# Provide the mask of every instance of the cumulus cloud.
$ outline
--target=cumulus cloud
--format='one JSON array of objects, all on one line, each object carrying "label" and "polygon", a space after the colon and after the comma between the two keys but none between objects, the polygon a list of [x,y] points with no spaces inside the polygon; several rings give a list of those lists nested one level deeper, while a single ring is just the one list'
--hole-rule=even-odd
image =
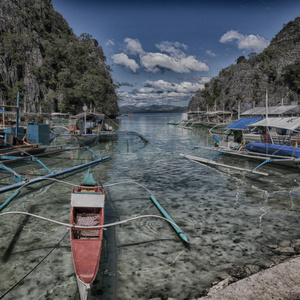
[{"label": "cumulus cloud", "polygon": [[184,51],[188,50],[188,46],[184,44],[179,42],[174,42],[164,41],[158,44],[155,44],[156,48],[157,48],[162,52],[170,53],[171,54],[176,56],[180,56],[184,55],[183,49]]},{"label": "cumulus cloud", "polygon": [[155,90],[153,91],[161,90],[165,92],[190,93],[194,93],[203,88],[205,86],[201,83],[195,83],[184,81],[178,84],[176,83],[172,83],[162,80],[158,80],[156,81],[146,81],[145,85],[147,88],[151,88]]},{"label": "cumulus cloud", "polygon": [[141,44],[138,39],[125,38],[125,40],[124,40],[126,44],[125,49],[127,53],[134,55],[143,53],[144,51]]},{"label": "cumulus cloud", "polygon": [[206,77],[204,78],[199,78],[199,81],[194,83],[185,81],[178,83],[170,82],[162,80],[152,81],[147,80],[144,84],[144,86],[138,89],[134,89],[133,91],[129,92],[121,91],[117,93],[119,97],[122,101],[121,105],[133,104],[134,105],[166,104],[170,102],[179,102],[184,101],[188,102],[195,93],[200,89],[204,89],[204,83],[210,80]]},{"label": "cumulus cloud", "polygon": [[247,36],[233,30],[230,30],[223,35],[220,40],[221,43],[226,43],[235,42],[237,45],[239,49],[252,50],[256,50],[254,51],[260,52],[270,44],[270,42],[262,37],[258,35],[254,35],[252,34]]},{"label": "cumulus cloud", "polygon": [[179,73],[188,73],[192,71],[208,71],[209,69],[207,65],[197,60],[194,56],[182,57],[176,57],[170,56],[166,54],[160,53],[154,53],[148,52],[141,55],[140,60],[141,64],[145,69],[146,71],[151,72],[158,72],[163,69],[167,69]]},{"label": "cumulus cloud", "polygon": [[136,39],[127,38],[124,40],[125,44],[124,53],[115,54],[112,58],[113,58],[114,63],[119,64],[125,66],[129,68],[135,73],[139,66],[135,60],[128,57],[129,54],[133,56],[138,55],[140,60],[140,64],[144,69],[145,71],[150,72],[156,73],[166,69],[178,73],[188,73],[192,71],[207,71],[209,70],[208,66],[204,63],[199,61],[193,56],[187,56],[183,51],[188,49],[187,45],[177,42],[171,42],[165,41],[155,45],[162,52],[148,52],[144,51],[142,46],[140,42]]},{"label": "cumulus cloud", "polygon": [[116,54],[112,56],[113,62],[117,64],[122,65],[128,68],[133,72],[136,73],[136,72],[139,67],[139,66],[134,59],[130,59],[126,54],[122,53],[118,54]]}]

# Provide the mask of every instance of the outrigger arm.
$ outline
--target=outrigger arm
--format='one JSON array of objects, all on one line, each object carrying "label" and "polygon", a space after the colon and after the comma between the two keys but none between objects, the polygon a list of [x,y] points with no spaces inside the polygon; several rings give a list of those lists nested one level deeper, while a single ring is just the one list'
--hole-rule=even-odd
[{"label": "outrigger arm", "polygon": [[[214,167],[214,166],[227,168],[230,169],[240,170],[241,171],[248,172],[261,175],[268,176],[269,174],[267,173],[256,171],[256,168],[252,170],[238,167],[228,165],[216,162],[211,159],[208,159],[194,156],[190,155],[183,155],[182,153],[181,157],[182,156],[191,161],[192,161],[210,166]],[[222,152],[221,152],[216,155],[222,154]]]},{"label": "outrigger arm", "polygon": [[13,174],[14,178],[14,181],[21,182],[21,181],[25,181],[27,179],[22,178],[21,175],[20,175],[16,172],[10,168],[6,166],[2,163],[0,164],[0,168],[5,170],[12,174]]},{"label": "outrigger arm", "polygon": [[253,169],[252,172],[256,171],[256,170],[265,164],[269,162],[273,162],[275,160],[273,159],[266,159],[265,161]]}]

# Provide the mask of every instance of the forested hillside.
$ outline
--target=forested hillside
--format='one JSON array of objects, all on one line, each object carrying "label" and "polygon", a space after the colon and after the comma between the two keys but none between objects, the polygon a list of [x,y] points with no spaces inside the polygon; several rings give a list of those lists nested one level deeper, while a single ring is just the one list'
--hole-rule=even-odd
[{"label": "forested hillside", "polygon": [[0,0],[0,103],[15,104],[16,94],[20,91],[21,106],[27,112],[37,112],[41,109],[44,113],[56,111],[76,113],[81,111],[83,104],[95,106],[97,110],[112,116],[119,115],[115,86],[112,81],[109,68],[105,63],[106,58],[101,47],[96,40],[86,33],[78,37],[73,34],[72,30],[60,14],[54,10],[50,0]]},{"label": "forested hillside", "polygon": [[261,54],[251,53],[248,58],[242,56],[237,58],[236,65],[232,65],[227,68],[222,70],[219,75],[206,84],[204,90],[199,90],[189,103],[189,110],[206,110],[208,106],[211,110],[216,105],[219,110],[233,110],[237,111],[239,101],[241,105],[241,111],[244,111],[255,106],[265,106],[266,90],[268,90],[269,105],[281,105],[282,101],[286,105],[293,103],[300,103],[300,15],[295,20],[283,25],[283,29],[277,34],[266,49]]}]

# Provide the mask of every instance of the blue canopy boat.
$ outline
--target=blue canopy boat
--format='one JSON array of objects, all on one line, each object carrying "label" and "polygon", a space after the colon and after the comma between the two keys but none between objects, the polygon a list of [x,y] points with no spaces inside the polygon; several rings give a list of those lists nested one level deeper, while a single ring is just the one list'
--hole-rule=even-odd
[{"label": "blue canopy boat", "polygon": [[[300,117],[292,117],[288,118],[268,118],[257,120],[253,119],[253,118],[241,119],[233,124],[229,125],[226,129],[234,130],[240,134],[232,134],[230,141],[230,132],[226,133],[225,137],[222,139],[211,133],[216,143],[215,147],[194,147],[183,156],[192,161],[212,166],[229,168],[264,175],[268,175],[267,173],[257,171],[257,169],[266,164],[269,163],[292,167],[300,168],[300,150],[298,147],[300,143],[299,139],[300,135]],[[223,154],[235,156],[255,160],[261,163],[253,169],[247,169],[229,165],[214,161],[216,157]],[[242,132],[247,126],[259,128],[260,132],[259,135],[262,141],[261,142],[247,143],[243,137]],[[218,152],[215,156],[209,159],[199,157],[187,154],[191,151],[198,148],[203,148],[213,150]]]}]

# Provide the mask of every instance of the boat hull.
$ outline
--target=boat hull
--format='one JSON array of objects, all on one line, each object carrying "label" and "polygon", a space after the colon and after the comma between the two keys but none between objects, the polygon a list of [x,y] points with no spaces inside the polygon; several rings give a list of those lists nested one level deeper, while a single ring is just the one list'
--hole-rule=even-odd
[{"label": "boat hull", "polygon": [[92,285],[90,284],[86,284],[78,278],[78,277],[76,274],[77,284],[78,288],[80,297],[81,300],[88,300],[90,293]]},{"label": "boat hull", "polygon": [[[71,201],[70,224],[80,226],[80,228],[71,228],[70,236],[72,253],[74,266],[81,300],[87,299],[92,285],[98,272],[101,254],[103,235],[103,228],[89,228],[91,227],[104,225],[104,215],[105,193],[96,186],[92,188],[82,185],[73,191],[71,197]],[[91,177],[86,177],[90,180],[93,180],[92,175]]]},{"label": "boat hull", "polygon": [[274,155],[288,157],[300,158],[300,149],[294,147],[282,145],[269,144],[261,143],[250,143],[245,146],[245,150],[247,151],[261,153],[270,155]]},{"label": "boat hull", "polygon": [[100,142],[105,142],[111,140],[115,140],[118,138],[118,134],[117,133],[109,132],[97,134],[75,135],[76,138],[79,144],[79,145],[84,146],[92,145],[97,143]]},{"label": "boat hull", "polygon": [[75,135],[76,138],[80,146],[81,145],[86,146],[94,144],[98,142],[99,141],[99,137],[98,135],[94,135],[90,134],[92,135]]},{"label": "boat hull", "polygon": [[22,145],[24,146],[15,147],[1,148],[0,151],[0,156],[6,156],[23,157],[40,154],[45,152],[47,148],[46,147],[42,147],[39,145]]}]

